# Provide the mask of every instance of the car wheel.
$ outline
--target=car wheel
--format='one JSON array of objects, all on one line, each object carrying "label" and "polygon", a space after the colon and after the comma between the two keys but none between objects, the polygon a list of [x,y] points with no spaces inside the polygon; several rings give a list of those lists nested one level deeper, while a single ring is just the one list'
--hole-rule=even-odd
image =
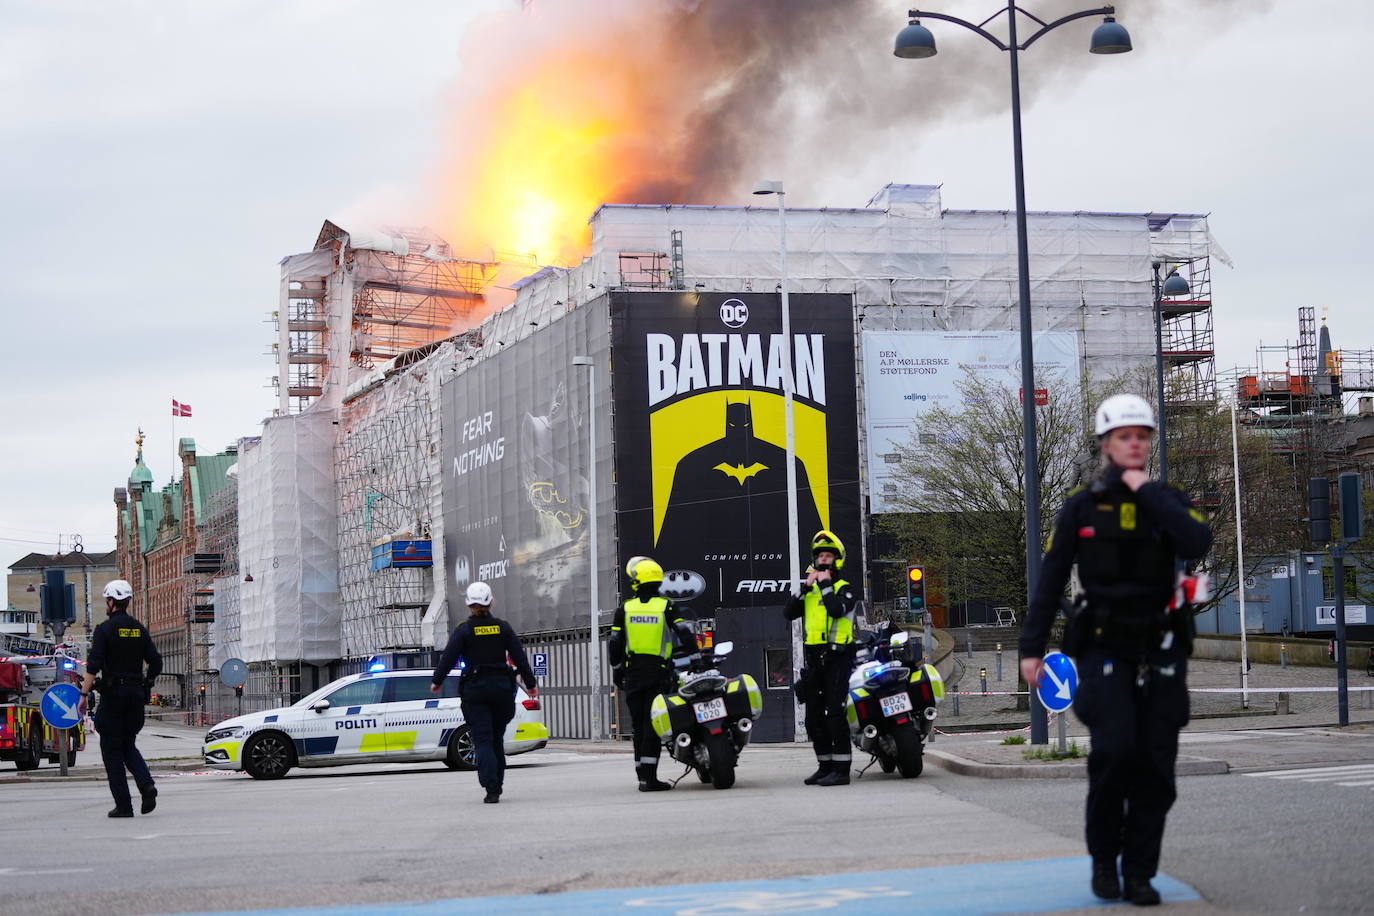
[{"label": "car wheel", "polygon": [[252,737],[244,747],[242,753],[243,768],[254,779],[278,779],[283,777],[295,763],[295,752],[291,741],[281,732],[262,732]]},{"label": "car wheel", "polygon": [[458,727],[450,737],[444,764],[454,770],[476,770],[475,747],[468,727],[464,725]]}]

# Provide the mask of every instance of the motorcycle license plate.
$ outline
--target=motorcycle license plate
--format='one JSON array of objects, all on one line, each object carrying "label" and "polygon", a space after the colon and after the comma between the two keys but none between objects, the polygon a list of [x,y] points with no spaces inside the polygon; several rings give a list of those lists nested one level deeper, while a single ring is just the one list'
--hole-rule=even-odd
[{"label": "motorcycle license plate", "polygon": [[698,723],[704,723],[724,718],[726,714],[725,702],[723,697],[706,701],[694,703],[693,707]]},{"label": "motorcycle license plate", "polygon": [[911,711],[913,707],[910,697],[906,692],[881,698],[881,709],[884,716],[888,717]]}]

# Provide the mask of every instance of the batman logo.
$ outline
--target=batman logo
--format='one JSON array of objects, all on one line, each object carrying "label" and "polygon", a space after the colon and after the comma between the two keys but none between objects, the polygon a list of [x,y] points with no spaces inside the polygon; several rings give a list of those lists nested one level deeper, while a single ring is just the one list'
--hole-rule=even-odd
[{"label": "batman logo", "polygon": [[733,465],[726,463],[721,463],[713,467],[713,470],[717,470],[737,480],[742,487],[746,480],[764,470],[768,470],[767,466],[759,462],[755,462],[747,467],[741,463]]},{"label": "batman logo", "polygon": [[677,601],[688,601],[703,594],[706,589],[706,583],[703,575],[691,570],[673,570],[665,573],[663,582],[660,587],[660,594],[664,597]]}]

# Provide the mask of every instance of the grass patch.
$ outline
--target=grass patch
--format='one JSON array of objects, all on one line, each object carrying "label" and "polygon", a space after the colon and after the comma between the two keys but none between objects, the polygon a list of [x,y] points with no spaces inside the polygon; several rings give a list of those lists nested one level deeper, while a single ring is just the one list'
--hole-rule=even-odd
[{"label": "grass patch", "polygon": [[1075,741],[1070,741],[1064,754],[1057,751],[1057,745],[1033,748],[1029,748],[1023,751],[1023,758],[1027,760],[1037,759],[1042,760],[1054,760],[1073,759],[1087,756],[1086,751],[1080,749]]},{"label": "grass patch", "polygon": [[1014,735],[1004,738],[1000,743],[1003,745],[1021,745],[1027,743],[1027,738],[1023,735]]}]

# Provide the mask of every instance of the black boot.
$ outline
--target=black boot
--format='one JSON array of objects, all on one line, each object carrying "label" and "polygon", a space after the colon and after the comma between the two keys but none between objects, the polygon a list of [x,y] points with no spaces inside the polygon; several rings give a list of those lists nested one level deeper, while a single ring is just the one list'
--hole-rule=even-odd
[{"label": "black boot", "polygon": [[850,783],[849,766],[848,762],[832,762],[831,769],[829,773],[819,779],[815,785],[826,786],[847,785]]},{"label": "black boot", "polygon": [[1123,897],[1135,906],[1151,906],[1160,904],[1161,900],[1159,893],[1151,884],[1148,877],[1125,876]]},{"label": "black boot", "polygon": [[141,802],[140,813],[145,815],[151,813],[156,807],[156,800],[158,793],[157,789],[154,785],[151,785],[141,790]]},{"label": "black boot", "polygon": [[107,812],[107,817],[112,818],[131,818],[134,816],[131,809],[123,809],[116,807]]},{"label": "black boot", "polygon": [[671,784],[658,780],[656,774],[656,766],[641,765],[635,768],[639,779],[638,788],[640,792],[650,792],[665,791],[672,788]]},{"label": "black boot", "polygon": [[815,785],[831,771],[831,762],[827,760],[818,760],[818,769],[812,774],[803,780],[804,784],[809,785]]},{"label": "black boot", "polygon": [[1120,881],[1115,860],[1095,861],[1093,862],[1091,886],[1093,893],[1101,899],[1112,900],[1119,899],[1122,894]]}]

